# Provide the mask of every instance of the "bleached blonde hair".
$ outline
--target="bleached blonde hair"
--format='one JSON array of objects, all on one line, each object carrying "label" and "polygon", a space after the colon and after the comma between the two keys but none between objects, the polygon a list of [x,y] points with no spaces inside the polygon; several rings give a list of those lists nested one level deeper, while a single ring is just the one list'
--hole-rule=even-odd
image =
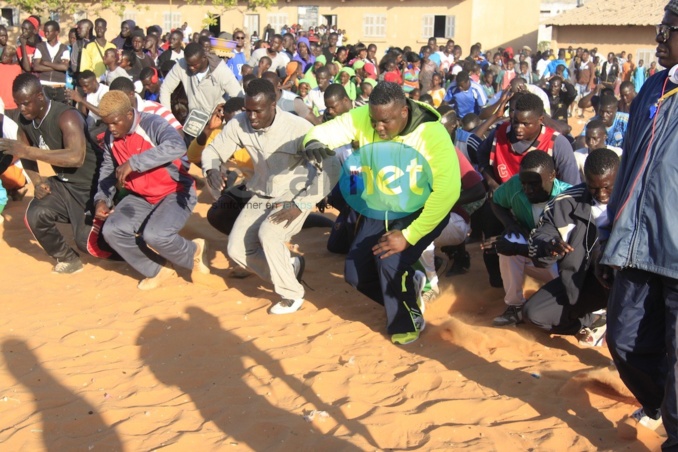
[{"label": "bleached blonde hair", "polygon": [[124,114],[130,111],[132,108],[131,102],[128,95],[121,91],[108,91],[102,98],[99,104],[99,115],[103,118],[113,114]]}]

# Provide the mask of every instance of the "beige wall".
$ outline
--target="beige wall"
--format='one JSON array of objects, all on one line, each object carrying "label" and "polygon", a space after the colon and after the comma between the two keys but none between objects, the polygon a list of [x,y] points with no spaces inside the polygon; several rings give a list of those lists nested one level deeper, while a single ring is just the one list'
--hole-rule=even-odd
[{"label": "beige wall", "polygon": [[[527,44],[536,50],[540,0],[427,0],[374,0],[370,1],[348,0],[344,2],[337,0],[291,0],[289,4],[281,1],[278,6],[253,12],[241,7],[224,12],[221,16],[221,31],[230,31],[244,26],[245,14],[259,14],[260,32],[268,22],[271,14],[286,14],[288,26],[298,21],[298,7],[312,5],[319,7],[319,15],[336,15],[338,27],[347,31],[350,42],[376,43],[381,51],[390,45],[419,47],[425,43],[428,37],[423,35],[423,15],[456,16],[454,38],[466,54],[473,43],[482,42],[485,49],[511,45],[517,47]],[[208,13],[222,13],[218,9],[208,6],[187,5],[182,1],[156,0],[136,1],[134,9],[129,9],[125,12],[142,27],[158,24],[165,28],[165,12],[173,12],[179,24],[187,21],[194,31],[199,31]],[[384,14],[386,18],[386,36],[381,38],[363,36],[363,19],[365,14]],[[88,18],[92,20],[102,15],[109,23],[108,38],[113,38],[118,31],[121,17],[112,11],[98,11],[94,8],[84,8],[88,13]],[[446,40],[441,38],[438,43],[443,44]],[[66,21],[62,21],[62,27],[66,28]]]},{"label": "beige wall", "polygon": [[634,61],[638,62],[638,56],[644,52],[649,58],[645,57],[645,65],[649,67],[649,62],[656,60],[654,53],[656,47],[654,27],[627,26],[623,27],[610,26],[606,27],[582,26],[559,26],[553,28],[553,36],[552,47],[554,51],[559,48],[566,48],[570,46],[588,48],[598,47],[598,55],[605,55],[609,52],[617,53],[625,51],[634,55]]}]

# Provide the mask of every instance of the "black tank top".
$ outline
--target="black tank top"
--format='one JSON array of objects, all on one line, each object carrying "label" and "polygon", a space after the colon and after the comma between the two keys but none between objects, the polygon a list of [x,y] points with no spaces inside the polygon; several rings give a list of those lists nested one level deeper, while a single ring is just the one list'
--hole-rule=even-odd
[{"label": "black tank top", "polygon": [[[65,148],[62,131],[59,126],[59,118],[67,110],[77,111],[73,108],[60,102],[51,101],[49,110],[39,127],[35,127],[33,121],[26,120],[21,114],[19,118],[19,125],[26,135],[31,145],[46,150],[56,150]],[[86,139],[86,153],[84,163],[78,168],[65,168],[52,165],[57,178],[65,183],[77,185],[84,189],[91,189],[98,181],[97,170],[101,161],[101,151],[90,136],[87,130],[85,121],[83,120],[83,129]]]}]

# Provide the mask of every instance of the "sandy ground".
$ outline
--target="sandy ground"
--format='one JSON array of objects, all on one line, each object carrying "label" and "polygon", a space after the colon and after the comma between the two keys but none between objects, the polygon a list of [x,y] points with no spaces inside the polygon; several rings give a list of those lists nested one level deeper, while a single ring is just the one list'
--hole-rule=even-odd
[{"label": "sandy ground", "polygon": [[328,229],[305,230],[294,239],[306,259],[307,302],[297,314],[271,317],[266,311],[276,299],[271,287],[254,277],[233,279],[225,252],[226,238],[211,228],[205,218],[208,205],[201,202],[182,233],[188,238],[205,237],[210,245],[210,263],[214,275],[193,283],[187,272],[150,293],[137,290],[138,275],[125,264],[85,258],[85,272],[67,277],[50,274],[52,263],[23,225],[23,213],[31,196],[7,206],[0,244],[0,272],[5,289],[0,306],[1,347],[0,388],[0,449],[5,450],[282,450],[449,450],[466,447],[475,450],[657,450],[663,438],[655,432],[637,431],[620,421],[637,407],[612,366],[607,348],[582,349],[572,337],[552,337],[528,325],[503,329],[490,327],[492,318],[504,311],[503,291],[489,288],[478,245],[471,245],[472,269],[468,275],[442,279],[444,294],[426,310],[427,327],[420,340],[408,346],[393,346],[386,335],[384,309],[355,291],[342,280],[343,259],[324,250]]}]

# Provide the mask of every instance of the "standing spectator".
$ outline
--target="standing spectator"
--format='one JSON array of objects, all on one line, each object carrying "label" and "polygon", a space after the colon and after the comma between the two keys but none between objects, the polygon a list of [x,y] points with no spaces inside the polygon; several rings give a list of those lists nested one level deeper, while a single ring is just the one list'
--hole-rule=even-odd
[{"label": "standing spectator", "polygon": [[235,76],[239,83],[242,81],[242,66],[246,64],[247,60],[245,56],[245,46],[246,34],[241,30],[236,30],[233,34],[233,38],[236,42],[236,46],[233,50],[234,56],[227,61],[227,65],[231,70]]},{"label": "standing spectator", "polygon": [[[607,314],[607,343],[619,375],[642,406],[631,415],[642,426],[655,429],[663,422],[667,434],[662,450],[675,450],[678,446],[677,354],[678,282],[677,237],[675,201],[678,197],[678,183],[674,164],[678,159],[678,115],[674,114],[678,101],[667,69],[652,76],[633,103],[624,154],[613,193],[607,208],[608,216],[613,223],[601,263],[609,267],[600,267],[597,275],[608,285],[612,285]],[[678,1],[672,0],[665,6],[665,13],[656,34],[658,64],[666,68],[673,68],[678,62]],[[618,269],[613,277],[612,268]]]},{"label": "standing spectator", "polygon": [[634,86],[636,93],[639,93],[646,80],[647,80],[648,74],[647,68],[644,67],[644,60],[640,59],[638,65],[634,72],[632,80],[633,80]]},{"label": "standing spectator", "polygon": [[94,39],[92,32],[93,25],[91,21],[87,19],[83,19],[77,23],[77,40],[72,44],[71,53],[70,70],[74,79],[76,79],[80,71],[82,55],[83,51],[87,44]]},{"label": "standing spectator", "polygon": [[631,78],[635,70],[635,65],[633,62],[633,54],[628,54],[627,61],[622,64],[622,82],[627,81],[631,81]]},{"label": "standing spectator", "polygon": [[0,25],[0,57],[1,57],[7,45],[8,39],[8,33],[6,28],[4,25]]},{"label": "standing spectator", "polygon": [[58,23],[54,21],[48,21],[44,26],[45,40],[37,44],[33,58],[33,72],[37,73],[43,87],[44,93],[49,99],[61,102],[65,101],[65,92],[66,74],[70,60],[70,54],[67,46],[58,41],[60,28]]},{"label": "standing spectator", "polygon": [[111,41],[118,49],[127,50],[133,50],[132,41],[132,33],[135,29],[136,25],[135,21],[131,20],[126,20],[121,23],[121,30],[118,36]]},{"label": "standing spectator", "polygon": [[189,113],[194,110],[199,110],[210,117],[216,106],[223,102],[225,96],[232,97],[242,96],[242,91],[232,71],[227,67],[225,62],[215,55],[205,53],[203,47],[196,43],[188,44],[184,52],[185,57],[178,62],[166,76],[160,90],[160,103],[166,107],[171,109],[171,95],[181,82],[184,86],[188,99]]},{"label": "standing spectator", "polygon": [[37,19],[33,17],[30,17],[21,24],[21,34],[19,40],[19,45],[17,48],[17,57],[24,72],[32,72],[32,62],[37,44],[42,41],[38,33],[39,27],[39,23]]},{"label": "standing spectator", "polygon": [[16,57],[16,48],[10,45],[7,45],[4,50],[1,58],[0,59],[0,79],[4,82],[0,84],[0,100],[2,100],[6,112],[17,109],[17,105],[14,100],[12,93],[12,85],[17,76],[22,73],[21,67],[18,63]]},{"label": "standing spectator", "polygon": [[95,39],[88,43],[86,45],[82,51],[80,71],[91,70],[97,77],[101,77],[106,71],[106,65],[104,59],[105,54],[108,49],[116,49],[115,44],[107,41],[105,36],[107,29],[107,22],[100,18],[95,20],[94,27]]},{"label": "standing spectator", "polygon": [[169,46],[168,50],[164,51],[158,58],[160,68],[168,61],[178,61],[184,58],[183,35],[180,30],[174,30],[170,35]]}]

